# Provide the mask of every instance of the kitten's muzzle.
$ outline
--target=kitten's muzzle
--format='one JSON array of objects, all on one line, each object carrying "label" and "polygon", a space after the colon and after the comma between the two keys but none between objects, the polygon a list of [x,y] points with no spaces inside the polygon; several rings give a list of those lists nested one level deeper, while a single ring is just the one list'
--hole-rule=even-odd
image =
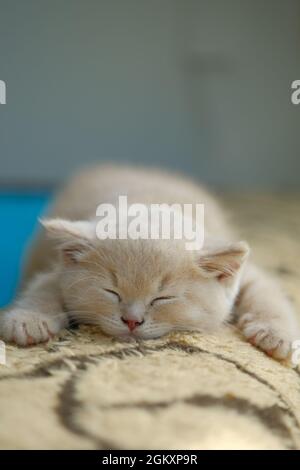
[{"label": "kitten's muzzle", "polygon": [[122,317],[121,318],[121,319],[128,327],[130,331],[132,331],[137,327],[143,324],[144,322],[144,320],[140,321],[129,319]]}]

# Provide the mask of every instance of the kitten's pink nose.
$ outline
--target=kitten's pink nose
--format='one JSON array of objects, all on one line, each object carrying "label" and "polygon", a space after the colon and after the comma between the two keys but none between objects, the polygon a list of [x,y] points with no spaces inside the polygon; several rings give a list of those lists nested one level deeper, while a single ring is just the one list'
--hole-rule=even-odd
[{"label": "kitten's pink nose", "polygon": [[144,320],[140,321],[135,320],[131,319],[127,319],[123,317],[121,317],[121,319],[128,327],[130,331],[132,331],[138,326],[144,323]]}]

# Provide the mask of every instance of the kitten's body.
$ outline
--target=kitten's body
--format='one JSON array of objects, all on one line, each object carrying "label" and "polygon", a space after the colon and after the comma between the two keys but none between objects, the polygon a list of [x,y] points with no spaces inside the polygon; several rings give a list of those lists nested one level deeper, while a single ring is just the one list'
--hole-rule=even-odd
[{"label": "kitten's body", "polygon": [[[206,190],[183,177],[171,175],[163,171],[148,169],[135,169],[131,167],[107,166],[102,165],[82,172],[75,176],[57,197],[49,216],[57,218],[72,220],[87,220],[95,217],[97,206],[101,203],[108,203],[117,204],[119,195],[126,195],[128,199],[128,204],[139,202],[147,205],[153,203],[165,203],[169,204],[178,203],[205,204],[205,232],[207,237],[211,235],[229,241],[233,239],[231,231],[227,225],[223,211],[219,207],[214,199]],[[26,267],[25,278],[29,277],[35,272],[47,268],[49,261],[58,254],[53,241],[43,233],[36,244]]]},{"label": "kitten's body", "polygon": [[[299,336],[298,327],[291,307],[275,283],[246,260],[248,249],[244,243],[234,243],[234,236],[219,206],[207,191],[186,179],[159,171],[124,167],[101,166],[84,172],[75,177],[58,197],[50,213],[55,219],[44,224],[51,236],[41,234],[33,250],[26,269],[24,290],[14,306],[0,317],[0,337],[24,345],[44,341],[67,325],[70,318],[89,323],[97,323],[106,333],[123,338],[152,338],[179,329],[210,331],[217,328],[229,319],[232,313],[236,314],[238,323],[246,338],[261,348],[280,358],[288,355],[292,340]],[[139,202],[144,204],[205,203],[205,246],[199,253],[192,253],[185,250],[180,242],[151,240],[95,240],[94,226],[89,220],[95,218],[97,206],[101,203],[117,204],[119,195],[127,195],[129,204]],[[71,224],[68,220],[84,222]]]}]

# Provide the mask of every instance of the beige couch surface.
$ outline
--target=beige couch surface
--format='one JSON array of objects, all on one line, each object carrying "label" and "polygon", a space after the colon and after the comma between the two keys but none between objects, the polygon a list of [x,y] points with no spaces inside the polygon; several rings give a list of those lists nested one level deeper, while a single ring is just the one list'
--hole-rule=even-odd
[{"label": "beige couch surface", "polygon": [[[82,327],[65,333],[59,338],[46,345],[23,349],[7,345],[7,366],[0,366],[0,448],[38,449],[128,449],[137,448],[152,449],[228,449],[232,448],[253,449],[300,449],[300,374],[298,369],[276,362],[246,343],[233,327],[215,335],[203,336],[199,334],[173,334],[162,339],[138,344],[122,343],[104,336],[96,328]],[[299,312],[300,308],[300,225],[299,210],[300,196],[237,195],[226,197],[224,202],[231,208],[243,238],[248,240],[252,248],[254,258],[263,266],[278,275]]]}]

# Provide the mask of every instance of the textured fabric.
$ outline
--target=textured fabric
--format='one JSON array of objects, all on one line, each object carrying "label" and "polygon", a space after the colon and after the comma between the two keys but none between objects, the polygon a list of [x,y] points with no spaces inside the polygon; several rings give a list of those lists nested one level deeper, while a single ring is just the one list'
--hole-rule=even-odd
[{"label": "textured fabric", "polygon": [[[300,449],[300,370],[274,361],[247,343],[232,326],[215,335],[185,334],[173,334],[161,339],[135,343],[123,343],[104,336],[94,327],[82,327],[64,333],[57,339],[46,345],[22,349],[10,345],[6,348],[7,366],[0,366],[0,447],[21,449],[42,448],[103,449],[151,448],[188,449],[228,449],[232,448],[253,449]],[[299,196],[251,196],[227,197],[225,201],[233,210],[234,219],[238,220],[242,238],[247,239],[252,247],[254,259],[281,278],[282,283],[300,311],[299,276],[300,245]]]}]

